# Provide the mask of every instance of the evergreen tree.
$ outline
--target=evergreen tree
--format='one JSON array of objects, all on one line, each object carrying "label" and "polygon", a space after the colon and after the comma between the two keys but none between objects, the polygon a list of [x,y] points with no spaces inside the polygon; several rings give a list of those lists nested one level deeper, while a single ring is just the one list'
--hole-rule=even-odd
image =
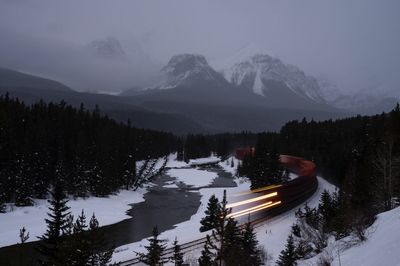
[{"label": "evergreen tree", "polygon": [[256,237],[256,235],[250,222],[248,222],[245,226],[244,230],[242,234],[241,244],[243,253],[243,255],[241,258],[241,265],[257,266],[263,264],[263,259],[261,251],[258,246],[258,241]]},{"label": "evergreen tree", "polygon": [[165,240],[162,240],[158,239],[159,233],[157,227],[154,227],[153,230],[152,234],[152,238],[147,239],[149,240],[149,245],[145,247],[147,251],[147,253],[137,253],[139,256],[140,261],[148,265],[153,266],[157,266],[162,265],[167,262],[167,259],[163,258],[162,257],[162,256],[165,251],[166,247]]},{"label": "evergreen tree", "polygon": [[15,183],[16,188],[15,193],[15,202],[16,206],[28,206],[33,205],[33,200],[32,202],[31,196],[33,195],[32,186],[29,175],[31,173],[29,164],[25,160],[24,156],[20,156],[20,157],[17,161],[17,168],[15,172],[15,177],[16,185]]},{"label": "evergreen tree", "polygon": [[49,200],[50,205],[49,209],[51,213],[48,213],[49,218],[46,218],[45,221],[47,225],[47,229],[45,233],[39,238],[41,241],[38,249],[43,257],[39,262],[43,265],[51,265],[59,263],[59,249],[63,241],[63,236],[65,232],[68,228],[68,217],[70,213],[68,210],[70,209],[67,205],[68,200],[67,200],[61,186],[57,184],[51,193],[52,198],[53,199]]},{"label": "evergreen tree", "polygon": [[215,254],[211,251],[210,242],[211,242],[210,237],[211,236],[207,235],[207,241],[202,251],[201,250],[201,255],[198,260],[199,266],[216,266],[218,265],[216,261],[215,260]]},{"label": "evergreen tree", "polygon": [[99,223],[97,219],[93,212],[93,214],[89,222],[88,238],[89,254],[90,252],[88,263],[88,265],[97,266],[103,266],[108,265],[111,260],[112,256],[114,252],[114,247],[106,251],[99,251],[104,249],[104,237],[99,231]]},{"label": "evergreen tree", "polygon": [[182,266],[184,261],[183,260],[183,253],[181,252],[181,248],[178,242],[176,237],[173,243],[173,252],[174,250],[173,256],[169,259],[171,259],[175,266]]},{"label": "evergreen tree", "polygon": [[275,263],[279,266],[296,266],[297,264],[296,259],[297,261],[297,256],[295,251],[295,247],[292,234],[291,236],[290,234],[287,240],[287,243],[284,250],[281,251],[278,261]]},{"label": "evergreen tree", "polygon": [[212,229],[216,227],[218,220],[218,216],[220,212],[220,206],[218,198],[214,195],[212,195],[209,199],[207,207],[205,214],[206,216],[201,219],[200,224],[201,222],[200,232],[204,232]]},{"label": "evergreen tree", "polygon": [[213,250],[213,261],[218,265],[222,265],[229,254],[228,249],[235,242],[237,229],[236,227],[236,223],[233,219],[228,217],[232,209],[227,208],[226,191],[224,189],[223,199],[218,205],[216,218],[215,222],[215,226],[212,230],[211,234],[212,238],[218,240],[218,244],[211,241],[211,237],[207,234],[207,240],[204,252],[204,261],[207,261],[207,259],[210,254],[211,250]]},{"label": "evergreen tree", "polygon": [[248,254],[243,253],[242,244],[241,232],[239,229],[236,221],[232,218],[228,218],[226,223],[224,235],[224,243],[221,247],[222,252],[221,258],[226,266],[245,265],[241,263],[244,254],[246,257]]}]

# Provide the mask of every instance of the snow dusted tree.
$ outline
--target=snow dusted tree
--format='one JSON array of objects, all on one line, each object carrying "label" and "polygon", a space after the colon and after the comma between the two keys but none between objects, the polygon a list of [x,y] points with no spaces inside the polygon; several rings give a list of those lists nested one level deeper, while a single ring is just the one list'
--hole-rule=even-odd
[{"label": "snow dusted tree", "polygon": [[168,261],[168,260],[162,257],[163,254],[166,248],[165,240],[162,240],[158,239],[159,233],[157,227],[154,227],[153,230],[152,234],[152,238],[148,238],[149,244],[149,245],[145,247],[147,251],[147,253],[137,253],[141,262],[151,266],[157,266],[162,265]]},{"label": "snow dusted tree", "polygon": [[159,168],[155,167],[159,164],[159,159],[152,159],[148,158],[147,161],[146,159],[139,169],[134,181],[132,185],[133,189],[135,190],[154,179],[156,177],[163,173],[167,164],[168,160],[168,156],[166,154],[163,159],[162,164]]},{"label": "snow dusted tree", "polygon": [[69,224],[68,221],[68,217],[70,214],[69,210],[70,208],[66,205],[68,201],[65,197],[62,187],[57,183],[51,193],[52,199],[48,201],[50,204],[48,216],[45,221],[47,225],[47,229],[45,233],[39,238],[41,241],[38,248],[39,251],[43,257],[39,262],[43,265],[51,265],[59,263],[59,249],[62,243],[64,234],[68,228]]},{"label": "snow dusted tree", "polygon": [[218,264],[215,259],[215,255],[211,250],[212,248],[209,243],[211,242],[210,237],[211,236],[207,235],[207,241],[202,251],[201,250],[201,255],[198,260],[199,266],[217,266]]},{"label": "snow dusted tree", "polygon": [[[231,209],[227,208],[226,191],[224,189],[223,200],[218,204],[217,213],[215,220],[215,226],[212,230],[211,234],[212,238],[207,235],[207,240],[205,248],[214,252],[209,253],[204,250],[206,255],[212,254],[213,259],[219,266],[223,265],[225,257],[225,252],[232,242],[233,238],[233,234],[236,234],[236,229],[234,229],[235,225],[235,221],[230,217],[227,216],[231,213]],[[212,239],[217,241],[213,243]]]},{"label": "snow dusted tree", "polygon": [[129,155],[127,160],[125,162],[124,166],[125,170],[123,174],[123,178],[125,185],[125,189],[131,189],[134,184],[136,177],[137,172],[136,174],[137,169],[136,166],[136,161],[134,156],[133,155]]},{"label": "snow dusted tree", "polygon": [[16,184],[15,197],[15,204],[18,206],[29,206],[33,204],[31,197],[33,193],[32,188],[32,184],[29,174],[30,176],[31,170],[29,164],[26,162],[25,157],[21,155],[17,160],[17,168],[15,172],[15,180]]},{"label": "snow dusted tree", "polygon": [[297,261],[297,256],[295,251],[295,247],[292,234],[291,236],[290,234],[287,240],[287,243],[284,250],[281,251],[278,261],[275,263],[279,266],[293,266],[297,265],[296,259]]},{"label": "snow dusted tree", "polygon": [[182,266],[184,261],[183,260],[183,254],[181,250],[181,246],[178,243],[177,239],[176,237],[173,243],[173,250],[174,252],[172,257],[170,258],[172,262],[173,262],[175,266]]},{"label": "snow dusted tree", "polygon": [[114,250],[100,251],[104,249],[104,240],[102,236],[98,231],[98,222],[94,214],[91,219],[88,226],[86,221],[86,217],[83,210],[74,223],[70,224],[70,228],[69,232],[74,232],[67,235],[61,246],[59,253],[59,261],[62,261],[62,265],[83,265],[104,266],[109,264]]},{"label": "snow dusted tree", "polygon": [[243,233],[242,231],[241,243],[241,247],[243,254],[241,258],[242,265],[250,265],[255,266],[262,265],[263,263],[263,255],[261,250],[258,245],[258,239],[257,241],[256,235],[250,222],[248,222],[245,226]]},{"label": "snow dusted tree", "polygon": [[105,242],[103,234],[99,230],[99,223],[94,213],[93,214],[89,222],[89,227],[87,232],[88,234],[88,238],[89,256],[88,265],[99,266],[103,266],[108,265],[111,260],[112,256],[114,252],[114,247],[106,251],[99,251],[104,249]]},{"label": "snow dusted tree", "polygon": [[212,229],[216,227],[218,220],[218,216],[220,212],[220,206],[218,198],[214,195],[212,195],[209,199],[207,207],[205,214],[206,216],[201,219],[200,224],[201,222],[200,232],[204,232]]}]

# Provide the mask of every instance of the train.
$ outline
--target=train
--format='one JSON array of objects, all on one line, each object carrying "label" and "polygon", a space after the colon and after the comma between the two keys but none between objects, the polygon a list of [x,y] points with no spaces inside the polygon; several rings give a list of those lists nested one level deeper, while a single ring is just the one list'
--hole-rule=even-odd
[{"label": "train", "polygon": [[232,209],[230,216],[237,219],[240,217],[248,217],[249,220],[251,215],[253,221],[255,216],[256,218],[267,214],[273,214],[291,209],[298,205],[312,195],[316,191],[318,187],[317,170],[316,166],[313,162],[300,157],[285,155],[281,155],[280,160],[285,169],[297,175],[297,177],[285,183],[272,185],[247,192],[241,194],[242,200],[228,204],[227,207]]}]

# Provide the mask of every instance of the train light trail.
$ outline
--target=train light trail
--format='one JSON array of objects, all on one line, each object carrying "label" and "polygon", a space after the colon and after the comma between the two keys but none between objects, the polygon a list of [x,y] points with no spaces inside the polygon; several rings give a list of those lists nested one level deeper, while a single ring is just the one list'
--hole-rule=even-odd
[{"label": "train light trail", "polygon": [[265,199],[279,195],[278,194],[277,192],[273,192],[265,195],[253,198],[246,200],[233,203],[226,206],[227,208],[231,208],[239,206],[250,203]]},{"label": "train light trail", "polygon": [[271,202],[273,201],[269,201],[269,202],[264,203],[247,209],[232,213],[228,215],[227,216],[227,217],[231,217],[239,215],[243,213],[247,214],[249,211],[257,209],[261,207],[267,206],[273,203]]},{"label": "train light trail", "polygon": [[[230,217],[235,218],[245,215],[255,212],[272,207],[273,206],[281,204],[281,201],[279,201],[265,206],[261,206],[261,205],[255,207],[259,207],[258,208],[251,210],[250,210],[251,208],[245,210],[243,211],[247,211],[239,214],[239,212],[235,213],[232,213]],[[262,205],[264,205],[263,203]]]}]

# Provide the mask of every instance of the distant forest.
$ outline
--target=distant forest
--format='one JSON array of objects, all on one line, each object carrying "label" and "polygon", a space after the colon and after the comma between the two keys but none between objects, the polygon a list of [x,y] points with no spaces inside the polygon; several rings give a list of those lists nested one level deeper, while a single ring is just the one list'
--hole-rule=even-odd
[{"label": "distant forest", "polygon": [[[277,173],[282,173],[275,163],[278,154],[285,154],[298,156],[314,161],[317,165],[319,174],[333,183],[340,189],[339,199],[343,205],[344,213],[348,211],[358,213],[364,217],[370,218],[379,212],[390,209],[399,204],[400,194],[400,108],[398,104],[391,112],[372,116],[357,116],[350,118],[317,122],[312,120],[293,121],[286,123],[278,133],[267,132],[254,135],[246,134],[247,143],[255,147],[255,156],[246,156],[239,168],[239,174],[249,177],[253,188],[275,183],[277,179]],[[220,148],[220,153],[224,153],[225,147],[235,147],[231,140],[237,137],[228,134],[215,136],[192,136],[192,140],[196,140],[202,145],[193,145],[199,149],[203,149],[202,153],[205,155]],[[214,147],[207,151],[208,147]]]},{"label": "distant forest", "polygon": [[[28,106],[16,99],[10,99],[7,95],[0,98],[0,203],[11,202],[20,205],[28,205],[32,203],[32,198],[47,198],[48,190],[57,182],[61,182],[67,193],[74,196],[105,196],[127,186],[129,179],[136,175],[136,161],[152,158],[158,158],[177,151],[178,159],[185,161],[214,154],[226,159],[239,147],[255,147],[257,151],[254,158],[247,158],[239,168],[240,173],[249,176],[253,187],[276,182],[267,178],[275,179],[282,172],[275,163],[278,154],[287,154],[304,157],[316,163],[320,175],[337,185],[343,192],[352,196],[349,200],[361,208],[371,210],[371,206],[381,209],[389,209],[392,204],[392,198],[400,196],[400,111],[399,104],[392,112],[371,116],[358,116],[350,118],[317,122],[312,120],[292,121],[283,126],[280,132],[273,133],[267,132],[258,134],[247,132],[210,135],[190,134],[184,138],[175,136],[169,133],[134,128],[130,123],[120,123],[101,115],[99,108],[90,111],[85,109],[83,105],[77,110],[64,102],[56,103],[47,103],[41,102]],[[245,162],[253,168],[244,169]],[[253,177],[251,173],[258,173]]]},{"label": "distant forest", "polygon": [[179,139],[169,133],[133,128],[127,120],[126,124],[116,122],[100,114],[99,107],[91,111],[85,109],[83,105],[77,110],[64,102],[56,103],[45,103],[41,101],[28,107],[17,99],[12,99],[7,95],[0,98],[0,208],[4,202],[11,202],[21,206],[32,204],[32,198],[46,198],[50,188],[59,182],[67,193],[76,196],[86,196],[90,195],[103,196],[107,195],[126,185],[126,179],[136,175],[136,161],[161,157],[177,150]]}]

